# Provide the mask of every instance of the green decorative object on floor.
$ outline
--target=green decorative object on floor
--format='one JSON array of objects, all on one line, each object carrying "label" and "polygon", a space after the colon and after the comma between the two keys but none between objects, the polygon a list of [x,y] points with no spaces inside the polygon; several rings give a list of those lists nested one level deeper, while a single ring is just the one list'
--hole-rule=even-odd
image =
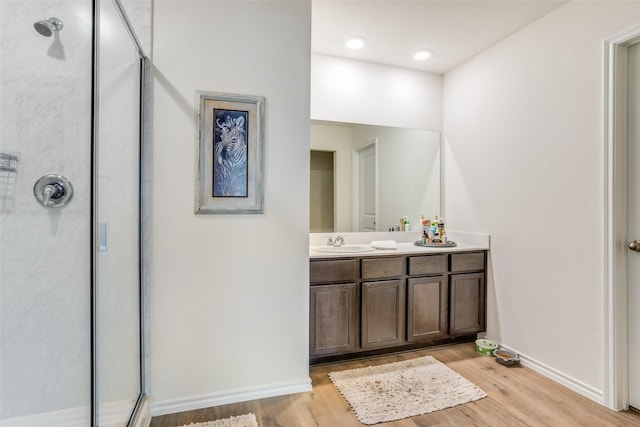
[{"label": "green decorative object on floor", "polygon": [[475,341],[476,345],[476,351],[482,355],[493,356],[494,350],[498,349],[498,344],[492,341],[485,339],[479,339]]}]

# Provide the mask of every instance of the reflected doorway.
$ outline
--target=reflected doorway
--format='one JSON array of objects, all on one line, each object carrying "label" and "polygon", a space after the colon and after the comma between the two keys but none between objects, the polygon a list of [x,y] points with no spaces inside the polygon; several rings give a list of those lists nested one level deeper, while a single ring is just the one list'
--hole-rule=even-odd
[{"label": "reflected doorway", "polygon": [[327,151],[311,150],[310,161],[310,230],[312,233],[325,232],[335,232],[335,152],[331,151]]}]

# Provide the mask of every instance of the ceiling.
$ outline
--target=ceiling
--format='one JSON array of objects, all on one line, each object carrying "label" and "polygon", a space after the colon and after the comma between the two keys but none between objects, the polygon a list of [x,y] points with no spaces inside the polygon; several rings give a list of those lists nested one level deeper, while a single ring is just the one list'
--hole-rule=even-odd
[{"label": "ceiling", "polygon": [[[564,4],[565,0],[375,0],[312,0],[312,52],[443,74],[515,32]],[[344,44],[345,39],[354,35],[364,36],[368,42],[361,50],[350,50]],[[420,62],[413,60],[414,50],[426,48],[433,52],[430,59]]]}]

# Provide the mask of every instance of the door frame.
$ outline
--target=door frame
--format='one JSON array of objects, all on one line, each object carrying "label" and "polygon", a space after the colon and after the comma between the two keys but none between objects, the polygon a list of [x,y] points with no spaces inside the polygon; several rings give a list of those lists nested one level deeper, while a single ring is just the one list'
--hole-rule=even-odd
[{"label": "door frame", "polygon": [[627,270],[627,105],[627,90],[628,50],[630,46],[640,41],[640,24],[604,40],[603,57],[604,61],[603,74],[604,81],[603,88],[604,176],[605,182],[604,189],[605,205],[604,220],[604,261],[605,286],[604,299],[604,379],[603,402],[607,407],[616,410],[624,410],[629,408],[629,368],[627,324],[628,316],[627,297],[628,293]]},{"label": "door frame", "polygon": [[378,138],[374,138],[352,149],[352,230],[359,233],[360,227],[360,203],[361,193],[360,188],[361,184],[360,173],[360,159],[362,152],[367,150],[373,147],[375,155],[375,176],[374,191],[376,196],[375,205],[375,225],[376,231],[379,231],[379,217],[378,192],[379,168],[378,166],[379,152]]},{"label": "door frame", "polygon": [[332,203],[333,229],[331,232],[337,232],[338,222],[338,189],[337,182],[338,184],[337,159],[338,154],[336,150],[326,149],[320,149],[310,148],[310,156],[313,156],[313,152],[318,153],[318,152],[325,153],[331,153],[332,159],[332,177],[333,181],[332,196]]}]

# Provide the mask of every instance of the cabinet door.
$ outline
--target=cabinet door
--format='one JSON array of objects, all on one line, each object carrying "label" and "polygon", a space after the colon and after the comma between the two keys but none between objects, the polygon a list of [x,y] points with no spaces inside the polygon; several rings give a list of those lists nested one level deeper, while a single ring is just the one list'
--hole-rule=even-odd
[{"label": "cabinet door", "polygon": [[404,287],[401,280],[392,280],[376,282],[362,282],[361,347],[367,349],[386,347],[404,343],[404,319],[405,297]]},{"label": "cabinet door", "polygon": [[357,296],[355,283],[324,285],[310,286],[310,356],[323,356],[355,351],[357,343]]},{"label": "cabinet door", "polygon": [[440,338],[448,335],[448,314],[447,310],[448,300],[448,290],[447,281],[445,276],[436,276],[432,277],[414,278],[408,279],[407,296],[407,341],[412,342]]},{"label": "cabinet door", "polygon": [[470,273],[468,274],[459,274],[450,276],[451,286],[449,330],[450,335],[462,335],[471,333],[480,332],[485,330],[485,309],[486,305],[485,294],[485,278],[484,273]]}]

